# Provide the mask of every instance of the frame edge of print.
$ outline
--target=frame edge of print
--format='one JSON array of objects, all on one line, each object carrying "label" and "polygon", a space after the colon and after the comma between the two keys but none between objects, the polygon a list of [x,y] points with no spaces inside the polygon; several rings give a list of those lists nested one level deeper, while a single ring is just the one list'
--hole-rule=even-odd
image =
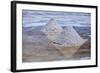
[{"label": "frame edge of print", "polygon": [[98,6],[95,7],[96,11],[96,28],[95,26],[96,30],[96,42],[95,40],[96,44],[96,67],[98,67]]},{"label": "frame edge of print", "polygon": [[11,2],[11,70],[12,72],[16,72],[16,2],[12,1]]}]

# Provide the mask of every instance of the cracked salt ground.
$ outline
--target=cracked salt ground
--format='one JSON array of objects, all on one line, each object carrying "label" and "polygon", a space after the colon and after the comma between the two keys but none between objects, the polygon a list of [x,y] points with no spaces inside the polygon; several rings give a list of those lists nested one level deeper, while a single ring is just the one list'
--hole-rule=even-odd
[{"label": "cracked salt ground", "polygon": [[[38,43],[36,44],[32,43],[29,45],[30,44],[24,45],[22,46],[24,46],[23,49],[24,47],[23,52],[24,52],[23,55],[23,57],[24,55],[23,60],[27,62],[28,60],[28,62],[37,61],[50,61],[51,59],[51,61],[64,59],[63,55],[56,49],[55,48],[53,45],[49,44],[46,43],[49,43],[45,41],[44,40],[45,44],[41,44],[44,42]],[[34,50],[33,48],[34,46]],[[34,44],[34,45],[33,46],[33,44]]]},{"label": "cracked salt ground", "polygon": [[[36,62],[49,61],[64,60],[70,60],[64,56],[58,49],[55,49],[57,48],[50,43],[47,43],[49,42],[45,40],[45,41],[38,42],[36,43],[35,41],[31,42],[27,41],[29,42],[24,41],[26,42],[23,41],[23,62]],[[79,53],[80,51],[79,52],[75,54],[74,58],[72,57],[69,58],[72,59],[78,59],[79,60],[81,58],[87,59],[85,58],[83,58],[88,56],[91,57],[87,54],[90,52],[86,51],[82,53]],[[64,52],[67,48],[64,50],[63,48]],[[36,37],[35,40],[37,40]],[[68,54],[67,56],[69,56]],[[38,39],[39,41],[39,38]]]}]

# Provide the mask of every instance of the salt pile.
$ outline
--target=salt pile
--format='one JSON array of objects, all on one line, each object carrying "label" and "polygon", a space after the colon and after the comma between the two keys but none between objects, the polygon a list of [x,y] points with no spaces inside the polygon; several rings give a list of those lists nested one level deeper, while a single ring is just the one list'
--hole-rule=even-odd
[{"label": "salt pile", "polygon": [[61,32],[59,36],[57,36],[55,40],[53,41],[58,43],[62,45],[60,46],[66,46],[64,47],[68,46],[67,47],[77,46],[81,46],[86,40],[80,37],[80,36],[72,26],[67,26],[66,29],[65,29]]},{"label": "salt pile", "polygon": [[66,58],[70,58],[73,57],[73,56],[78,50],[82,44],[86,42],[86,40],[80,37],[80,36],[72,26],[66,26],[64,30],[59,24],[58,25],[55,19],[51,19],[45,26],[43,30],[43,31],[51,44],[55,46],[57,50],[58,49]]},{"label": "salt pile", "polygon": [[53,45],[54,44],[57,46],[71,47],[74,46],[81,46],[86,40],[80,37],[80,36],[72,26],[66,26],[66,28],[64,29],[58,24],[57,23],[55,19],[52,19],[45,25],[44,30],[43,30],[47,37],[52,43],[53,41]]},{"label": "salt pile", "polygon": [[43,31],[46,35],[50,41],[54,41],[61,33],[63,30],[61,26],[56,23],[58,22],[54,21],[56,20],[52,18],[45,26],[43,30]]}]

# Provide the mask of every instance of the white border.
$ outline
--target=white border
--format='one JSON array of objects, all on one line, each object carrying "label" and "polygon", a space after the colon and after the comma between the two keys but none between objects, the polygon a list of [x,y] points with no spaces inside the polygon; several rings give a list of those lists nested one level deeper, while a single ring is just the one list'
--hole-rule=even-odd
[{"label": "white border", "polygon": [[[96,24],[94,23],[96,22],[95,19],[96,19],[95,16],[96,10],[92,8],[88,8],[74,7],[69,7],[65,6],[67,7],[53,6],[39,5],[35,5],[21,4],[17,4],[17,13],[16,11],[17,15],[17,25],[16,23],[17,27],[17,45],[16,49],[17,57],[17,70],[24,69],[30,69],[45,68],[59,67],[63,67],[78,66],[93,65],[95,65],[96,61],[95,63],[96,57],[95,58],[96,53],[96,49],[95,46],[96,48],[95,41],[96,40],[95,37],[96,39],[95,34],[96,34],[95,31]],[[34,63],[36,62],[32,63],[22,63],[22,9],[35,10],[42,10],[57,11],[61,11],[74,12],[78,12],[91,13],[91,37],[92,35],[91,40],[91,60],[78,60],[76,61],[77,60],[70,61],[72,60],[68,61],[62,61],[46,62]]]}]

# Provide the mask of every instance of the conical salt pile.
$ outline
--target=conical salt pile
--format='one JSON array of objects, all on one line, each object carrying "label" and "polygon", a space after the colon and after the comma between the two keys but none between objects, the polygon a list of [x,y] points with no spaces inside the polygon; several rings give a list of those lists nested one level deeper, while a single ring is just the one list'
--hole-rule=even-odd
[{"label": "conical salt pile", "polygon": [[86,40],[80,37],[80,36],[72,26],[67,26],[66,29],[64,29],[62,33],[57,37],[55,37],[57,38],[53,41],[56,42],[62,45],[63,46],[71,47],[74,46],[81,46]]},{"label": "conical salt pile", "polygon": [[62,27],[56,23],[55,19],[52,18],[45,26],[43,30],[43,31],[46,35],[50,41],[51,41],[55,40],[58,35],[63,31]]},{"label": "conical salt pile", "polygon": [[43,31],[46,35],[49,41],[51,41],[51,44],[55,46],[66,58],[71,58],[77,51],[80,47],[86,40],[80,37],[80,36],[72,26],[66,26],[65,30],[64,28],[63,30],[62,27],[56,23],[55,19],[51,19],[48,23],[49,24],[46,24]]},{"label": "conical salt pile", "polygon": [[63,28],[58,24],[57,24],[56,20],[52,18],[45,26],[43,31],[46,35],[49,40],[53,42],[54,42],[54,44],[61,46],[65,46],[69,47],[74,46],[79,46],[83,44],[86,40],[85,40],[82,38],[80,36],[72,26],[65,26],[67,27],[65,29],[61,29]]}]

